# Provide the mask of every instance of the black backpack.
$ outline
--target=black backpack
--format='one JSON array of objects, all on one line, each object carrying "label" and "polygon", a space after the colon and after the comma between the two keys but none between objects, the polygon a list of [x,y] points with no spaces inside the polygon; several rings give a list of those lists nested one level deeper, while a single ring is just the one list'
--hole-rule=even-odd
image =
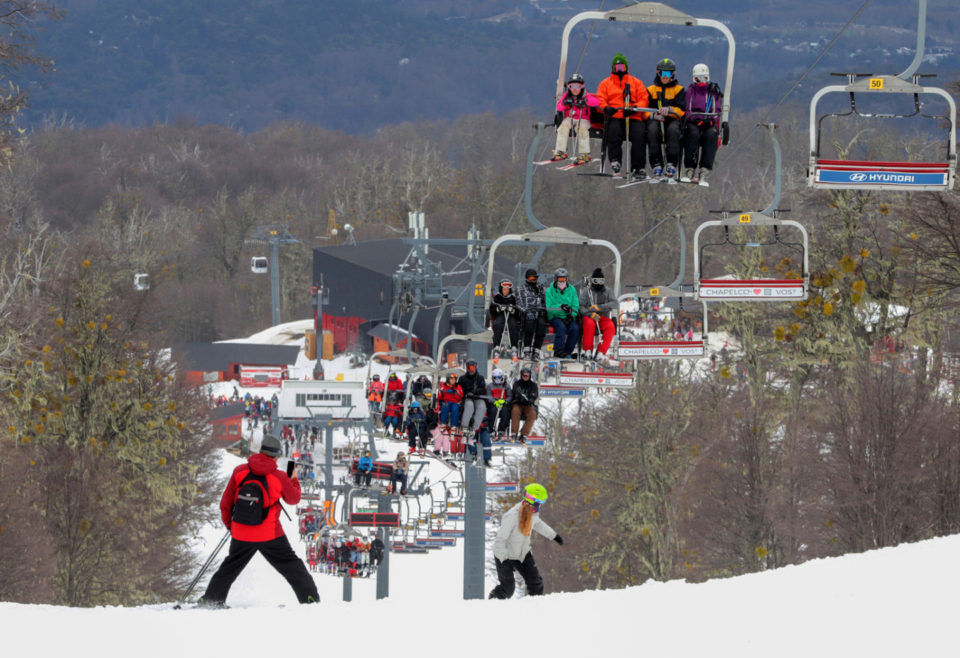
[{"label": "black backpack", "polygon": [[238,524],[256,526],[265,521],[272,506],[269,502],[269,491],[266,476],[257,475],[250,471],[240,483],[232,513],[232,521]]}]

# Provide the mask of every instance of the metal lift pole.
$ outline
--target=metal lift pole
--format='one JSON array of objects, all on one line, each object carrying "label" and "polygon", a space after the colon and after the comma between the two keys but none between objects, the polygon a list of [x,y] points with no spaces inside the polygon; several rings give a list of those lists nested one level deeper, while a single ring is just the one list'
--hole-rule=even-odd
[{"label": "metal lift pole", "polygon": [[926,17],[927,13],[927,0],[919,0],[919,9],[917,35],[917,44],[914,59],[906,70],[897,76],[904,81],[910,81],[922,62],[924,56],[925,48]]},{"label": "metal lift pole", "polygon": [[279,267],[279,240],[275,239],[269,240],[271,268],[270,266],[271,286],[272,325],[276,326],[280,324],[280,290]]},{"label": "metal lift pole", "polygon": [[[376,530],[377,535],[384,546],[380,564],[377,569],[376,595],[377,600],[389,597],[389,559],[390,551],[389,532],[387,527],[382,527]],[[379,496],[378,505],[378,512],[383,513],[392,511],[392,496]]]},{"label": "metal lift pole", "polygon": [[[463,599],[467,600],[484,598],[484,584],[486,536],[485,514],[486,510],[486,469],[478,462],[477,464],[467,463],[464,468],[465,499],[464,510],[464,558],[463,581]],[[478,444],[477,449],[483,450]]]}]

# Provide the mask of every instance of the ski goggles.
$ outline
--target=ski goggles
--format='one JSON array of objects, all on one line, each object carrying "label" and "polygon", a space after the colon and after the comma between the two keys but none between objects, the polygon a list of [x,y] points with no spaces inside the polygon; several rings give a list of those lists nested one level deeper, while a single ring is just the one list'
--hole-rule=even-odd
[{"label": "ski goggles", "polygon": [[627,67],[625,64],[621,64],[617,63],[619,64],[614,65],[613,70],[614,72],[619,73],[624,73],[627,71]]},{"label": "ski goggles", "polygon": [[557,277],[556,280],[559,283],[563,283],[567,282],[567,277]]},{"label": "ski goggles", "polygon": [[581,91],[584,87],[585,86],[581,83],[569,83],[567,86],[568,89],[572,91],[577,92]]},{"label": "ski goggles", "polygon": [[604,285],[605,281],[606,280],[602,277],[595,277],[590,279],[591,283],[598,286]]},{"label": "ski goggles", "polygon": [[512,288],[512,283],[508,282],[505,282],[500,284],[501,288],[505,288],[509,289]]},{"label": "ski goggles", "polygon": [[530,276],[525,278],[528,283],[536,283],[538,280],[538,276],[534,275]]},{"label": "ski goggles", "polygon": [[659,72],[659,76],[663,79],[668,79],[672,77],[673,73],[669,71],[664,70]]},{"label": "ski goggles", "polygon": [[545,501],[534,497],[529,494],[524,494],[524,501],[532,506],[535,509],[533,510],[538,512],[540,508]]}]

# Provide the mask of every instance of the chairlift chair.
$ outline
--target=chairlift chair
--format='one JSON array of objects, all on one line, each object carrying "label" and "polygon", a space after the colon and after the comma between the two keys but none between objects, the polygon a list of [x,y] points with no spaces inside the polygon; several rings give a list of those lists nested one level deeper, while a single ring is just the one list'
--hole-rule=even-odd
[{"label": "chairlift chair", "polygon": [[[564,92],[567,75],[566,71],[569,48],[570,36],[574,28],[580,23],[587,20],[647,23],[661,26],[665,25],[712,28],[721,32],[728,44],[728,50],[723,92],[723,102],[720,111],[720,132],[722,145],[729,145],[729,116],[731,105],[730,101],[736,49],[736,44],[732,33],[725,24],[717,20],[695,17],[658,2],[638,2],[631,5],[607,11],[588,11],[577,14],[568,21],[563,31],[559,71],[557,81],[555,101],[559,101]],[[591,126],[591,137],[602,137],[602,130]]]},{"label": "chairlift chair", "polygon": [[251,272],[257,274],[268,273],[268,258],[260,256],[262,257],[251,257]]},{"label": "chairlift chair", "polygon": [[[705,357],[705,346],[708,334],[708,311],[706,301],[700,300],[703,316],[701,336],[692,340],[648,340],[626,339],[622,333],[622,323],[618,323],[618,330],[621,334],[617,347],[617,359],[623,361],[688,358],[699,359]],[[694,300],[695,294],[692,289],[677,289],[667,286],[640,286],[637,293],[621,296],[621,302],[633,299],[640,301],[652,299],[679,298],[681,310],[684,299]]]},{"label": "chairlift chair", "polygon": [[[808,186],[823,189],[856,189],[914,191],[940,191],[954,188],[957,160],[956,143],[956,104],[952,96],[941,88],[920,85],[919,80],[932,75],[913,74],[911,82],[896,76],[861,73],[834,73],[848,78],[848,84],[826,86],[812,97],[810,109]],[[821,158],[822,121],[828,117],[843,117],[852,115],[872,119],[903,119],[917,117],[948,121],[948,138],[943,160],[935,162],[904,162],[837,160]],[[914,112],[881,114],[860,112],[855,104],[857,93],[912,95]],[[833,93],[849,94],[850,110],[842,113],[830,113],[817,117],[817,106],[822,98]],[[921,94],[939,96],[946,101],[948,109],[947,115],[932,115],[922,112]]]},{"label": "chairlift chair", "polygon": [[[809,244],[807,230],[798,222],[780,219],[775,209],[773,217],[760,213],[747,213],[729,210],[710,211],[720,214],[722,219],[703,222],[695,231],[693,249],[696,256],[694,263],[694,298],[703,301],[763,301],[776,302],[805,300],[808,294],[809,282]],[[703,256],[706,248],[727,245],[754,248],[772,245],[779,245],[801,252],[802,270],[800,278],[780,279],[702,278]],[[772,239],[762,242],[741,242],[731,238],[730,228],[737,227],[771,226],[774,234]],[[700,237],[703,230],[716,227],[722,228],[723,238],[720,242],[702,243]],[[792,242],[782,239],[780,228],[787,226],[797,229],[801,235],[801,242]]]}]

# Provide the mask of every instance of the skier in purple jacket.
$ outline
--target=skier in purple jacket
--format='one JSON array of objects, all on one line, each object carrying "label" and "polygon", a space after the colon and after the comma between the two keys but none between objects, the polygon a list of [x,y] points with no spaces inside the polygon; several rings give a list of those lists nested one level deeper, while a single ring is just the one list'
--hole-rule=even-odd
[{"label": "skier in purple jacket", "polygon": [[723,95],[717,83],[711,83],[709,69],[706,64],[701,63],[694,65],[692,73],[693,81],[685,90],[684,159],[684,179],[694,182],[704,181],[712,169],[719,144],[720,115]]}]

